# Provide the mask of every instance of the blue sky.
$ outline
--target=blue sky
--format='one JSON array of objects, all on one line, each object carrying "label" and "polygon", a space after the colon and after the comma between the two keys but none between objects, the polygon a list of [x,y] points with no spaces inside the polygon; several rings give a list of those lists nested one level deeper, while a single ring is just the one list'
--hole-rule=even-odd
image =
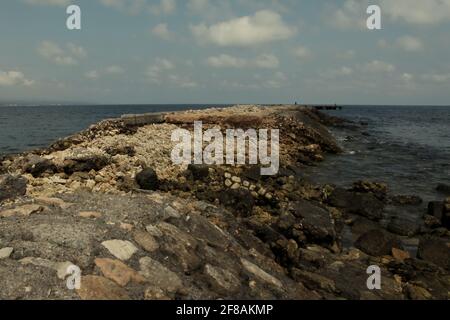
[{"label": "blue sky", "polygon": [[[292,103],[385,104],[450,104],[450,0],[343,0],[339,1],[273,0],[13,0],[0,2],[0,101],[74,101],[105,104],[116,103]],[[66,7],[71,4],[78,4],[82,12],[82,31],[69,31],[66,27]],[[379,4],[382,10],[382,30],[370,31],[365,26],[368,4]]]}]

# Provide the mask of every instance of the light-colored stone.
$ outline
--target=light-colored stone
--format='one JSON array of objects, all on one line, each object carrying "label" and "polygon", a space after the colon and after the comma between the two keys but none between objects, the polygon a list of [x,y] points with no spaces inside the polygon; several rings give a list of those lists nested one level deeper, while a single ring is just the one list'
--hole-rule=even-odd
[{"label": "light-colored stone", "polygon": [[225,181],[225,186],[227,187],[231,187],[233,184],[231,180],[227,179]]},{"label": "light-colored stone", "polygon": [[155,239],[150,233],[143,231],[137,230],[134,234],[134,240],[143,248],[148,252],[152,252],[156,251],[159,247],[159,245]]},{"label": "light-colored stone", "polygon": [[241,179],[240,177],[235,176],[231,178],[231,180],[232,182],[240,184],[242,180]]},{"label": "light-colored stone", "polygon": [[38,197],[40,198],[36,198],[36,202],[42,204],[49,206],[52,206],[59,207],[64,210],[69,208],[69,207],[73,206],[73,203],[69,203],[64,201],[64,200],[58,198],[46,197]]},{"label": "light-colored stone", "polygon": [[393,256],[395,260],[402,262],[407,259],[410,259],[411,257],[409,253],[409,252],[404,251],[396,248],[392,248],[392,256]]},{"label": "light-colored stone", "polygon": [[207,275],[212,285],[217,287],[228,292],[233,292],[237,290],[240,286],[240,281],[238,277],[232,273],[224,269],[207,264],[204,269],[205,274]]},{"label": "light-colored stone", "polygon": [[281,288],[282,288],[283,285],[281,281],[276,278],[249,261],[243,258],[241,258],[241,262],[245,269],[249,272],[254,275],[261,280],[270,284],[271,284],[276,287]]},{"label": "light-colored stone", "polygon": [[129,282],[141,283],[145,282],[145,278],[136,271],[131,268],[122,262],[118,260],[98,258],[94,260],[96,265],[99,268],[105,277],[116,282],[116,283],[122,287],[126,286]]},{"label": "light-colored stone", "polygon": [[232,175],[230,173],[226,172],[224,175],[225,178],[227,179],[231,179]]},{"label": "light-colored stone", "polygon": [[5,218],[16,216],[20,216],[27,217],[33,214],[39,213],[43,211],[44,207],[39,205],[33,204],[28,204],[19,207],[3,211],[0,212],[0,217]]},{"label": "light-colored stone", "polygon": [[83,276],[81,279],[81,287],[77,291],[77,292],[81,299],[86,300],[128,300],[129,296],[125,290],[112,281],[106,278],[98,276],[88,275],[90,276]]},{"label": "light-colored stone", "polygon": [[172,293],[176,292],[183,287],[183,283],[176,273],[173,272],[164,266],[159,262],[149,257],[144,257],[139,260],[141,272],[140,270],[140,274],[146,278],[152,285],[161,289],[165,292]]},{"label": "light-colored stone", "polygon": [[59,279],[64,280],[67,276],[71,274],[69,271],[69,267],[75,266],[73,263],[69,262],[63,262],[59,263],[55,263],[54,268],[55,270],[56,268],[57,276]]},{"label": "light-colored stone", "polygon": [[177,210],[170,206],[166,206],[164,210],[164,219],[168,219],[173,218],[178,219],[182,216],[181,215]]},{"label": "light-colored stone", "polygon": [[92,211],[84,211],[79,213],[79,216],[83,218],[92,218],[96,219],[101,217],[102,215],[101,213]]},{"label": "light-colored stone", "polygon": [[102,242],[102,245],[113,255],[117,258],[123,261],[129,260],[132,256],[138,249],[135,246],[135,245],[128,241],[120,240],[110,240]]},{"label": "light-colored stone", "polygon": [[0,259],[4,259],[9,258],[12,253],[14,249],[11,247],[8,247],[0,249]]},{"label": "light-colored stone", "polygon": [[234,183],[231,187],[232,190],[236,190],[240,188],[241,187],[240,184],[236,183]]},{"label": "light-colored stone", "polygon": [[150,225],[146,226],[146,231],[151,235],[155,237],[162,237],[163,235],[163,234],[157,226],[153,225]]},{"label": "light-colored stone", "polygon": [[132,231],[134,227],[132,224],[126,223],[120,223],[120,226],[119,227],[124,230],[128,231]]}]

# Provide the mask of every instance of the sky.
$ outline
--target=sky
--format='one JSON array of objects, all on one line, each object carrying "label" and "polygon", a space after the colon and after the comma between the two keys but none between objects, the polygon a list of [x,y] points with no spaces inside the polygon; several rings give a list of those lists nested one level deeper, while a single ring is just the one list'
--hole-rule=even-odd
[{"label": "sky", "polygon": [[[38,0],[9,0],[0,2],[0,101],[53,102],[73,102],[106,104],[288,103],[327,104],[383,104],[450,105],[450,0],[320,0]],[[68,30],[66,26],[66,8],[73,3],[81,8],[81,30]],[[382,30],[369,30],[366,25],[367,7],[375,4],[381,7]]]}]

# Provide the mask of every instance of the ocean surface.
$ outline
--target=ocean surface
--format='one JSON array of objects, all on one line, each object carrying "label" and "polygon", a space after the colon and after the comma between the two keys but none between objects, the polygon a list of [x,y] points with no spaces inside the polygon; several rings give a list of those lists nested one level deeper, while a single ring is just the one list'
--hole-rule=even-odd
[{"label": "ocean surface", "polygon": [[[450,107],[366,106],[346,106],[341,110],[325,112],[363,124],[362,130],[332,129],[332,133],[336,136],[345,153],[337,156],[328,156],[326,160],[317,166],[306,170],[305,176],[318,183],[331,183],[342,186],[350,186],[355,180],[366,179],[387,182],[393,193],[421,195],[426,201],[445,197],[435,192],[436,184],[441,183],[450,184]],[[82,130],[99,121],[108,118],[118,117],[124,114],[206,108],[212,105],[113,105],[104,106],[0,106],[0,155],[21,152],[46,146],[58,139]]]},{"label": "ocean surface", "polygon": [[171,111],[208,108],[215,105],[106,105],[91,106],[87,105],[72,105],[58,106],[0,106],[0,155],[17,153],[47,146],[56,140],[86,129],[92,124],[108,118],[116,118],[126,114],[135,114],[152,112]]},{"label": "ocean surface", "polygon": [[348,119],[362,125],[362,130],[340,129],[330,129],[344,149],[344,155],[328,156],[326,160],[317,167],[307,170],[306,174],[312,180],[319,183],[333,183],[340,186],[349,187],[355,181],[363,179],[387,183],[392,193],[404,195],[420,195],[426,201],[442,199],[446,196],[436,192],[436,187],[439,183],[450,184],[450,107],[412,106],[346,106],[342,110],[325,111],[329,114]]}]

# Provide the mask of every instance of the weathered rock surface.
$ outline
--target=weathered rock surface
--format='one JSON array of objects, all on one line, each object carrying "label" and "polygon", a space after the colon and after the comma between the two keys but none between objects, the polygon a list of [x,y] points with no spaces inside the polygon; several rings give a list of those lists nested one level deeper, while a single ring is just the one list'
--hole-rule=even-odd
[{"label": "weathered rock surface", "polygon": [[7,174],[3,175],[0,175],[0,202],[9,199],[13,199],[26,193],[27,185],[27,180],[21,176],[17,177]]},{"label": "weathered rock surface", "polygon": [[[103,121],[80,133],[59,141],[48,148],[31,154],[0,159],[0,167],[8,183],[0,184],[0,190],[9,192],[0,208],[0,298],[13,299],[317,299],[448,299],[450,284],[442,254],[444,247],[421,244],[419,260],[406,251],[396,249],[398,241],[383,230],[381,219],[390,203],[387,185],[365,181],[355,183],[350,190],[312,185],[301,177],[302,166],[322,160],[327,153],[337,153],[341,150],[325,125],[351,125],[309,109],[291,106],[241,106],[227,109],[214,109]],[[260,177],[260,166],[174,166],[169,157],[172,149],[171,132],[180,127],[191,130],[193,120],[202,120],[206,129],[218,125],[224,128],[281,128],[280,172],[274,177]],[[382,271],[383,291],[370,291],[366,287],[368,265],[379,265]],[[69,267],[78,266],[82,273],[80,290],[70,290],[66,285]],[[431,230],[444,244],[448,236],[441,224],[450,207],[447,200],[438,226]],[[364,251],[344,246],[341,240],[343,229],[359,238],[356,245]],[[403,223],[398,233],[405,234]],[[402,242],[416,240],[403,237]]]},{"label": "weathered rock surface", "polygon": [[393,236],[386,233],[380,230],[372,230],[362,235],[355,243],[355,247],[372,256],[377,256],[390,255],[393,248],[402,248],[400,241]]},{"label": "weathered rock surface", "polygon": [[450,245],[441,239],[425,237],[420,240],[417,256],[421,259],[429,261],[445,269],[450,269]]}]

